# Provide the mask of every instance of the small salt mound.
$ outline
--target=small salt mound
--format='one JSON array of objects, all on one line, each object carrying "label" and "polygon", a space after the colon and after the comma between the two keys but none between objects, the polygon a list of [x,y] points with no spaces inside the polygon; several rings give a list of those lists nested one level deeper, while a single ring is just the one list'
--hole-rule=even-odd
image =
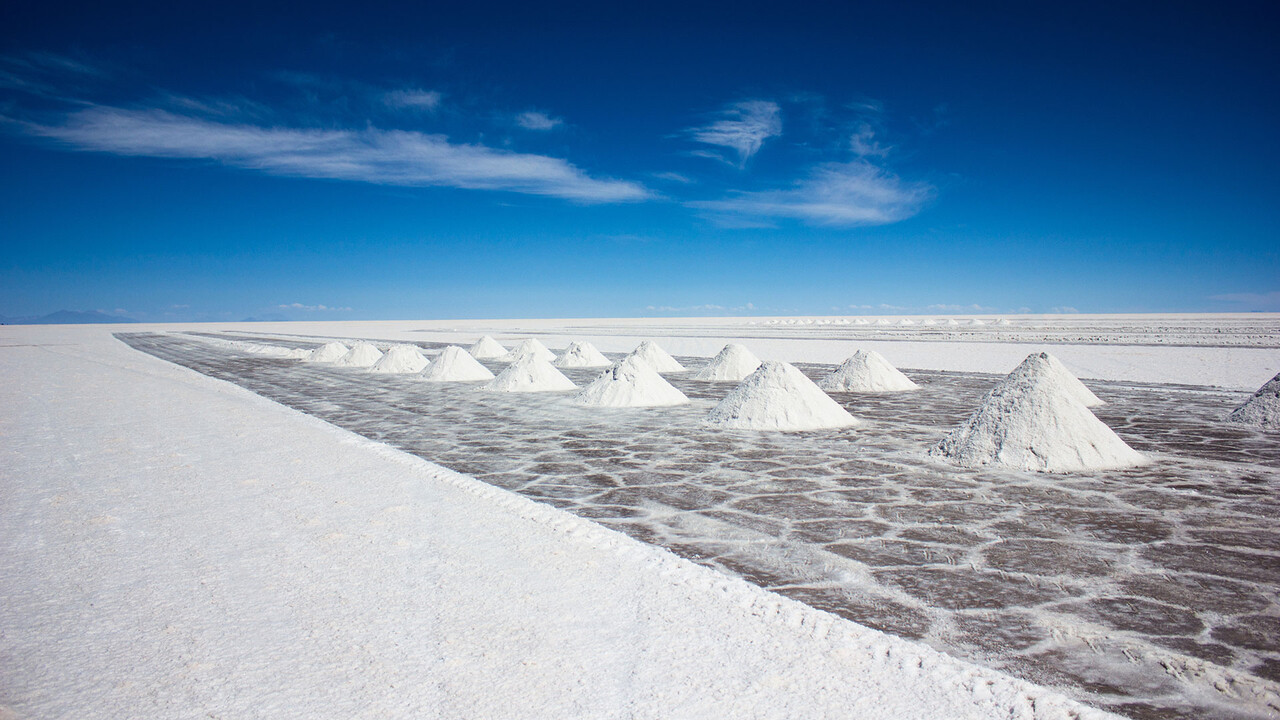
[{"label": "small salt mound", "polygon": [[870,324],[870,321],[863,319],[856,319],[854,322],[855,325],[865,326]]},{"label": "small salt mound", "polygon": [[959,322],[953,318],[946,320],[945,324],[952,327],[959,326]]},{"label": "small salt mound", "polygon": [[892,322],[886,319],[880,319],[875,322],[875,325],[880,326],[887,326],[892,325]]},{"label": "small salt mound", "polygon": [[417,347],[406,345],[396,345],[389,349],[370,369],[370,373],[417,373],[421,371],[428,365],[428,361]]},{"label": "small salt mound", "polygon": [[918,386],[875,351],[858,350],[855,354],[818,382],[818,386],[825,391],[874,393],[908,391],[918,389]]},{"label": "small salt mound", "polygon": [[502,362],[515,362],[524,357],[530,355],[550,363],[556,359],[555,355],[538,340],[535,338],[530,338],[521,342],[510,351],[501,357],[496,359]]},{"label": "small salt mound", "polygon": [[646,340],[636,347],[628,357],[637,357],[647,363],[655,370],[660,373],[685,372],[685,368],[665,351],[654,342]]},{"label": "small salt mound", "polygon": [[915,322],[909,319],[902,319],[898,324],[902,326],[912,326],[916,324]]},{"label": "small salt mound", "polygon": [[638,358],[629,356],[606,371],[581,391],[573,400],[577,404],[600,407],[644,407],[669,406],[689,403],[688,398],[663,378],[645,362]]},{"label": "small salt mound", "polygon": [[485,335],[470,347],[469,354],[476,359],[495,359],[503,356],[507,354],[507,349],[490,336]]},{"label": "small salt mound", "polygon": [[441,352],[439,356],[422,370],[419,376],[422,380],[436,382],[466,382],[490,380],[494,378],[493,374],[466,351],[457,346],[448,346]]},{"label": "small salt mound", "polygon": [[971,320],[971,325],[976,326],[983,326],[987,324],[980,319],[974,318],[976,319]]},{"label": "small salt mound", "polygon": [[998,326],[1011,326],[1012,322],[1006,319],[1002,318],[997,320],[994,324]]},{"label": "small salt mound", "polygon": [[504,392],[538,392],[571,390],[576,389],[576,385],[561,373],[547,360],[530,353],[517,359],[493,380],[482,387],[486,390]]},{"label": "small salt mound", "polygon": [[613,364],[590,343],[575,341],[569,345],[561,356],[555,360],[554,365],[560,368],[576,368],[607,367]]},{"label": "small salt mound", "polygon": [[382,356],[382,352],[377,349],[373,344],[363,341],[359,341],[343,356],[333,363],[341,367],[370,367],[377,363]]},{"label": "small salt mound", "polygon": [[323,363],[330,363],[335,362],[343,357],[349,352],[349,348],[344,344],[337,342],[329,342],[311,351],[304,361],[308,362]]},{"label": "small salt mound", "polygon": [[784,362],[769,361],[764,363],[726,396],[711,412],[706,419],[707,424],[721,428],[755,430],[796,431],[848,427],[861,423],[793,366]]},{"label": "small salt mound", "polygon": [[1262,386],[1253,397],[1231,413],[1226,419],[1229,422],[1243,424],[1270,431],[1280,430],[1280,373]]},{"label": "small salt mound", "polygon": [[1060,473],[1121,468],[1144,464],[1146,459],[1130,447],[1078,400],[1072,387],[1046,362],[1024,363],[1018,369],[989,392],[976,412],[963,424],[930,450],[930,454],[947,458],[964,467],[996,465],[1024,470]]},{"label": "small salt mound", "polygon": [[921,322],[922,325],[928,326],[932,326],[937,325],[937,321],[933,319],[926,319]]},{"label": "small salt mound", "polygon": [[1001,384],[1021,382],[1021,378],[1047,373],[1055,377],[1060,384],[1078,401],[1086,407],[1095,407],[1105,404],[1068,369],[1057,358],[1046,352],[1031,354],[1001,382]]},{"label": "small salt mound", "polygon": [[761,361],[745,347],[739,344],[727,344],[712,360],[709,364],[692,376],[694,380],[714,382],[739,382],[747,377],[761,365]]}]

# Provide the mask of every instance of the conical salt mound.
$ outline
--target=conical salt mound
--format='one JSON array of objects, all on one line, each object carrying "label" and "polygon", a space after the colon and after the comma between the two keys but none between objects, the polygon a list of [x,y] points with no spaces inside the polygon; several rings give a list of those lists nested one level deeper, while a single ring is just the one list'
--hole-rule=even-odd
[{"label": "conical salt mound", "polygon": [[655,370],[660,373],[682,372],[686,370],[682,365],[654,342],[645,340],[630,353],[629,357],[634,356],[646,362]]},{"label": "conical salt mound", "polygon": [[331,363],[336,361],[346,355],[349,349],[346,345],[338,342],[329,342],[313,350],[304,360],[305,362],[326,363]]},{"label": "conical salt mound", "polygon": [[389,349],[370,369],[370,373],[417,373],[427,366],[428,361],[417,347],[406,345],[396,345]]},{"label": "conical salt mound", "polygon": [[898,370],[876,351],[858,350],[832,372],[820,379],[817,384],[822,389],[829,392],[884,393],[916,390],[919,386]]},{"label": "conical salt mound", "polygon": [[472,357],[479,360],[500,358],[508,353],[507,349],[490,336],[486,335],[481,338],[471,346],[469,352]]},{"label": "conical salt mound", "polygon": [[726,396],[709,414],[706,421],[709,425],[732,429],[794,431],[847,427],[861,423],[828,396],[794,366],[781,362],[769,361],[764,363]]},{"label": "conical salt mound", "polygon": [[439,356],[422,370],[419,376],[421,380],[436,382],[468,382],[490,380],[494,378],[494,374],[481,364],[465,350],[457,346],[448,346],[441,352]]},{"label": "conical salt mound", "polygon": [[569,345],[563,353],[552,363],[559,368],[576,368],[607,367],[613,364],[590,343],[575,341]]},{"label": "conical salt mound", "polygon": [[349,350],[347,354],[335,361],[335,365],[343,367],[371,367],[382,357],[382,353],[371,343],[359,341]]},{"label": "conical salt mound", "polygon": [[647,364],[638,358],[629,356],[613,366],[582,390],[573,400],[577,404],[600,407],[648,407],[677,405],[687,403],[689,398],[669,383]]},{"label": "conical salt mound", "polygon": [[696,380],[714,382],[740,382],[761,366],[761,361],[744,346],[739,344],[727,344],[712,360],[709,364],[693,375],[692,379]]},{"label": "conical salt mound", "polygon": [[1087,407],[1094,407],[1106,404],[1091,391],[1068,369],[1055,357],[1045,352],[1031,354],[1000,383],[1018,382],[1020,378],[1047,373],[1057,378],[1059,383],[1077,400]]},{"label": "conical salt mound", "polygon": [[995,465],[1024,470],[1047,472],[1074,472],[1128,467],[1145,463],[1145,458],[1130,447],[1078,400],[1070,385],[1046,362],[1022,365],[1013,373],[987,394],[978,410],[963,424],[930,450],[930,454],[947,458],[964,467]]},{"label": "conical salt mound", "polygon": [[485,385],[481,389],[503,392],[539,392],[572,390],[578,387],[561,373],[547,360],[530,353],[517,359],[493,380]]},{"label": "conical salt mound", "polygon": [[1262,386],[1253,397],[1226,417],[1226,421],[1243,424],[1270,431],[1280,431],[1280,373],[1274,378]]},{"label": "conical salt mound", "polygon": [[529,338],[519,343],[509,352],[496,360],[504,362],[515,362],[524,357],[530,355],[550,363],[556,359],[555,355],[538,340],[535,338]]}]

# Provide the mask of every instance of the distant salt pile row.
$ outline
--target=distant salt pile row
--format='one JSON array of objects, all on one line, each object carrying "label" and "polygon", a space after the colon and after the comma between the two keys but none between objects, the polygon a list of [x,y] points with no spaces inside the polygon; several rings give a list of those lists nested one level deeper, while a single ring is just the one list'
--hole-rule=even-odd
[{"label": "distant salt pile row", "polygon": [[309,355],[310,351],[303,349],[296,349],[261,343],[243,341],[229,340],[201,335],[193,335],[192,337],[216,346],[244,353],[283,359],[303,359]]},{"label": "distant salt pile row", "polygon": [[1228,422],[1250,426],[1269,431],[1280,431],[1280,373],[1266,383],[1246,402],[1226,417]]},{"label": "distant salt pile row", "polygon": [[1146,459],[1130,447],[1087,408],[1082,390],[1097,403],[1097,398],[1048,353],[1038,353],[1030,356],[986,395],[977,411],[929,452],[966,467],[993,465],[1025,470],[1056,473],[1125,468],[1146,463]]}]

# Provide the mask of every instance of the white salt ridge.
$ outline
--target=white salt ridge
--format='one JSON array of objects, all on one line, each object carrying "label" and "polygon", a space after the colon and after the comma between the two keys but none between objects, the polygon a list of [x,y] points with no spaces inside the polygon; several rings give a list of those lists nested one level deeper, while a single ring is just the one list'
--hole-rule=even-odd
[{"label": "white salt ridge", "polygon": [[390,348],[368,371],[372,373],[405,374],[420,372],[428,365],[428,361],[418,348],[410,345],[397,345]]},{"label": "white salt ridge", "polygon": [[1227,416],[1226,421],[1251,426],[1270,431],[1280,431],[1280,373],[1265,384],[1246,402]]},{"label": "white salt ridge", "polygon": [[364,368],[371,367],[376,364],[383,354],[374,344],[359,340],[346,354],[333,363],[341,367],[353,367]]},{"label": "white salt ridge", "polygon": [[852,392],[873,393],[896,392],[915,390],[920,387],[902,373],[877,352],[872,351],[859,350],[833,371],[819,380],[818,387],[829,392]]},{"label": "white salt ridge", "polygon": [[307,357],[302,359],[307,362],[324,363],[333,363],[345,356],[350,351],[347,346],[338,342],[329,342],[311,351]]},{"label": "white salt ridge", "polygon": [[740,382],[761,366],[761,361],[743,345],[732,343],[726,345],[712,360],[709,364],[693,375],[692,379],[696,380],[714,382]]},{"label": "white salt ridge", "polygon": [[447,346],[439,356],[422,370],[419,376],[422,380],[434,382],[470,382],[490,380],[494,378],[494,374],[459,346]]},{"label": "white salt ridge", "polygon": [[796,431],[851,427],[862,423],[827,395],[794,366],[783,362],[767,361],[735,388],[711,411],[706,420],[707,424],[728,429]]},{"label": "white salt ridge", "polygon": [[531,353],[522,356],[505,369],[494,379],[481,388],[485,390],[503,392],[543,392],[572,390],[578,387],[547,360]]},{"label": "white salt ridge", "polygon": [[660,373],[685,372],[685,368],[657,344],[648,340],[641,342],[628,357],[637,357],[649,364],[653,369]]},{"label": "white salt ridge", "polygon": [[600,407],[650,407],[678,405],[688,403],[688,398],[679,390],[670,384],[645,362],[635,357],[629,356],[604,372],[574,397],[574,402],[581,405]]},{"label": "white salt ridge", "polygon": [[575,368],[608,367],[612,365],[611,361],[596,349],[594,345],[588,342],[575,341],[571,343],[561,355],[555,360],[554,365],[559,368]]},{"label": "white salt ridge", "polygon": [[549,363],[555,360],[556,356],[538,340],[535,338],[529,338],[516,345],[512,350],[501,357],[496,359],[503,362],[515,362],[524,357],[530,355]]},{"label": "white salt ridge", "polygon": [[479,360],[490,359],[497,359],[507,354],[508,350],[494,339],[490,336],[486,335],[481,338],[471,346],[469,352],[472,357]]},{"label": "white salt ridge", "polygon": [[959,465],[967,467],[994,465],[1039,472],[1067,473],[1130,467],[1146,463],[1145,457],[1131,448],[1078,399],[1077,392],[1063,376],[1054,370],[1047,352],[1032,356],[989,392],[976,412],[963,424],[930,450],[930,454],[947,458]]},{"label": "white salt ridge", "polygon": [[224,339],[200,335],[191,335],[185,337],[193,337],[204,342],[235,351],[251,354],[284,359],[305,359],[310,356],[312,351],[299,348],[290,348],[262,343]]}]

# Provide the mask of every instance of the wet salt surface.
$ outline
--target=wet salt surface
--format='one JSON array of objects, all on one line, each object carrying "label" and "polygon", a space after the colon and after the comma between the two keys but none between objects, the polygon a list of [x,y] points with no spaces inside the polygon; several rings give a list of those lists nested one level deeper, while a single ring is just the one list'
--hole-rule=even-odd
[{"label": "wet salt surface", "polygon": [[[546,502],[835,614],[1042,682],[1137,718],[1274,717],[1280,710],[1280,494],[1280,444],[1274,436],[1221,424],[1217,421],[1248,394],[1174,386],[1090,382],[1104,402],[1095,414],[1155,461],[1146,467],[1088,475],[1049,475],[997,470],[965,470],[931,460],[923,452],[971,413],[997,376],[909,371],[920,392],[879,396],[831,394],[866,424],[855,429],[791,434],[717,431],[701,427],[702,418],[733,385],[700,383],[679,374],[665,376],[693,400],[689,406],[657,409],[582,408],[568,402],[572,393],[485,393],[472,384],[425,383],[411,377],[235,354],[183,336],[136,334],[118,336],[141,350],[236,384],[326,421],[506,489]],[[581,387],[600,370],[565,370]],[[800,365],[815,380],[830,368]],[[706,360],[677,358],[694,370]]]}]

